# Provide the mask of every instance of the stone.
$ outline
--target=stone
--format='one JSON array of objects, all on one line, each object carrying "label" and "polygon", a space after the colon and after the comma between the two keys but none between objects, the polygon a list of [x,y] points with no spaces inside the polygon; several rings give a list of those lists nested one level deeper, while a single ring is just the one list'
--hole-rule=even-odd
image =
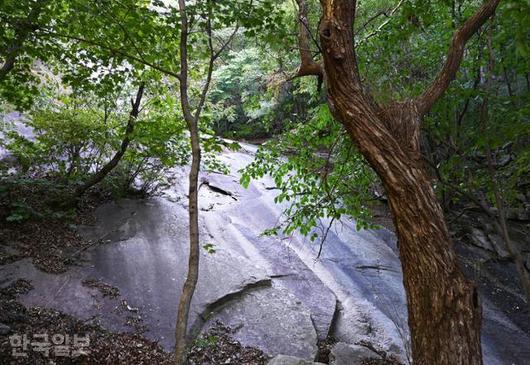
[{"label": "stone", "polygon": [[229,302],[222,305],[218,310],[208,314],[208,321],[204,328],[208,328],[219,321],[233,329],[231,336],[243,345],[259,348],[267,355],[274,356],[281,354],[287,354],[308,360],[315,359],[318,350],[316,331],[313,324],[310,310],[289,291],[278,287],[265,287],[246,291],[242,296],[236,297]]},{"label": "stone", "polygon": [[510,255],[506,248],[506,244],[502,237],[497,234],[488,234],[488,238],[489,240],[492,244],[494,248],[494,250],[500,257],[505,258],[510,257]]},{"label": "stone", "polygon": [[495,248],[492,243],[488,238],[486,234],[481,230],[474,227],[472,227],[471,230],[470,237],[473,244],[478,247],[489,251],[496,251]]},{"label": "stone", "polygon": [[363,360],[367,359],[376,358],[380,358],[380,356],[371,350],[366,347],[358,345],[354,345],[341,342],[339,342],[333,346],[330,353],[330,365],[357,365],[361,364]]},{"label": "stone", "polygon": [[322,363],[309,361],[292,356],[282,355],[278,355],[269,361],[267,365],[325,365]]},{"label": "stone", "polygon": [[2,323],[0,323],[0,335],[6,335],[10,333],[11,332],[11,328],[8,326]]},{"label": "stone", "polygon": [[[398,353],[408,335],[406,298],[395,236],[387,230],[357,230],[354,220],[345,218],[334,224],[328,234],[322,255],[318,257],[319,244],[297,234],[287,237],[263,237],[261,232],[278,224],[286,205],[274,204],[278,192],[271,177],[252,181],[246,190],[239,185],[240,169],[252,162],[257,146],[243,144],[239,152],[222,152],[217,157],[231,169],[228,175],[211,173],[207,175],[209,185],[200,189],[202,211],[200,215],[201,245],[212,244],[216,252],[212,254],[202,249],[200,277],[190,313],[190,333],[200,333],[212,309],[220,319],[231,318],[228,313],[234,313],[233,320],[228,322],[240,342],[256,346],[272,356],[283,354],[313,362],[316,352],[316,336],[325,339],[329,333],[339,342],[356,343],[363,340],[388,353]],[[163,196],[139,200],[124,200],[97,208],[97,225],[78,229],[86,238],[103,244],[95,244],[82,254],[82,262],[65,273],[54,275],[41,272],[27,259],[0,266],[0,286],[19,278],[30,280],[35,289],[19,297],[26,307],[44,306],[54,308],[83,320],[97,315],[106,329],[122,332],[130,329],[126,322],[129,310],[116,313],[115,307],[124,300],[141,315],[148,330],[145,335],[169,351],[173,349],[176,308],[186,274],[188,245],[187,178],[188,166],[172,169],[172,183],[163,189]],[[482,335],[484,362],[489,365],[518,364],[529,355],[530,337],[523,325],[493,305],[492,298],[484,301],[484,323]],[[93,292],[81,284],[86,278],[96,278],[120,289],[121,299],[93,298]],[[494,232],[495,227],[485,224],[481,232],[484,245],[495,245],[483,232]],[[525,233],[512,239],[523,244],[522,253],[529,250]],[[499,271],[513,277],[513,272],[501,267]],[[211,186],[232,194],[212,191]],[[322,221],[324,228],[330,221]],[[335,351],[339,357],[340,345]],[[499,288],[492,282],[491,288]]]}]

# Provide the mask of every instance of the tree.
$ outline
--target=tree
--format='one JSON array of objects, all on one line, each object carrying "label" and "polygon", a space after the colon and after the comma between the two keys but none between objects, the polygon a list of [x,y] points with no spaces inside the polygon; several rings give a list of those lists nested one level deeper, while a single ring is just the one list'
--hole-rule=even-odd
[{"label": "tree", "polygon": [[[17,57],[21,53],[24,43],[39,27],[39,18],[43,9],[48,1],[46,0],[38,0],[33,4],[29,4],[29,12],[26,18],[16,20],[13,25],[13,33],[14,35],[8,44],[7,47],[1,50],[2,52],[3,64],[0,70],[0,80],[4,79],[9,72],[14,68]],[[20,3],[15,5],[20,6]]]},{"label": "tree", "polygon": [[[201,159],[201,152],[199,123],[210,85],[215,62],[223,53],[232,41],[238,31],[240,23],[247,27],[247,32],[251,32],[271,22],[275,15],[271,2],[265,1],[257,9],[251,2],[231,3],[206,1],[202,4],[196,4],[195,17],[199,16],[203,20],[201,29],[206,38],[207,57],[206,76],[200,94],[195,103],[194,112],[189,95],[189,37],[191,33],[191,27],[188,19],[189,15],[185,0],[179,0],[180,30],[179,56],[180,64],[180,71],[178,77],[182,112],[190,133],[192,160],[189,175],[188,211],[189,215],[189,244],[190,250],[188,264],[188,271],[179,302],[175,332],[176,343],[175,350],[175,359],[177,365],[184,363],[186,355],[188,317],[194,292],[198,281],[199,271],[200,246],[198,217],[198,181]],[[218,45],[218,49],[214,49],[214,23],[225,28],[230,24],[235,25],[230,35]],[[224,18],[220,13],[225,10]]]},{"label": "tree", "polygon": [[322,46],[329,107],[335,118],[343,124],[351,139],[380,178],[385,188],[397,233],[408,305],[409,325],[411,330],[413,361],[418,364],[481,364],[480,327],[481,313],[475,286],[465,278],[458,265],[442,210],[438,202],[422,157],[420,145],[420,132],[421,120],[445,91],[456,74],[463,56],[465,44],[490,16],[494,14],[500,0],[489,0],[454,33],[444,65],[433,82],[418,98],[401,102],[392,102],[384,106],[378,105],[363,87],[357,64],[355,47],[352,47],[356,2],[347,0],[321,0],[322,16],[319,31]]},{"label": "tree", "polygon": [[89,189],[103,180],[118,164],[126,152],[131,141],[131,137],[134,131],[136,119],[137,119],[140,112],[140,105],[144,91],[145,85],[143,82],[139,85],[135,100],[131,100],[131,109],[124,136],[119,149],[111,159],[99,170],[95,173],[86,181],[75,189],[73,196],[73,198],[78,198],[82,195]]},{"label": "tree", "polygon": [[214,58],[211,35],[211,23],[208,19],[208,38],[211,54],[206,80],[199,102],[194,115],[191,112],[188,91],[188,17],[185,0],[179,0],[180,24],[180,100],[182,109],[190,134],[192,161],[189,174],[188,212],[189,216],[189,250],[188,271],[179,301],[175,334],[176,343],[175,348],[175,359],[177,365],[184,363],[186,354],[186,342],[189,312],[193,296],[198,280],[200,251],[198,217],[198,177],[200,168],[201,152],[198,124],[201,111],[204,105],[212,74]]}]

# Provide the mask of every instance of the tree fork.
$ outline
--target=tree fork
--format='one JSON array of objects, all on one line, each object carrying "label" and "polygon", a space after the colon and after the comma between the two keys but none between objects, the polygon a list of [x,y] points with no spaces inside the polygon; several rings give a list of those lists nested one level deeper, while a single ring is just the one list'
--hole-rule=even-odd
[{"label": "tree fork", "polygon": [[328,102],[334,115],[345,127],[353,142],[382,180],[387,193],[397,233],[405,287],[408,304],[409,324],[412,341],[412,356],[415,364],[430,365],[445,365],[449,364],[474,365],[482,364],[480,333],[481,314],[475,287],[464,276],[459,267],[444,217],[423,162],[419,144],[421,118],[441,96],[455,75],[462,59],[465,43],[495,11],[499,0],[489,0],[455,33],[445,64],[433,83],[419,99],[401,103],[393,103],[383,108],[375,104],[370,97],[363,92],[358,71],[355,50],[352,44],[356,2],[349,0],[320,0],[323,10],[320,31],[328,93]]}]

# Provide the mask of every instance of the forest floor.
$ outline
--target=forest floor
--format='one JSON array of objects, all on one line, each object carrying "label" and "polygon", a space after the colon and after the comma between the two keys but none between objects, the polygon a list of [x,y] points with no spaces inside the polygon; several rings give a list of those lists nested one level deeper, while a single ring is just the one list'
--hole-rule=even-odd
[{"label": "forest floor", "polygon": [[80,253],[99,242],[90,242],[77,233],[75,228],[79,225],[91,225],[95,224],[94,212],[98,206],[111,200],[110,196],[97,191],[88,194],[79,202],[78,207],[52,212],[45,205],[46,201],[45,194],[39,187],[28,184],[21,185],[11,191],[11,200],[16,202],[21,201],[25,202],[22,208],[29,218],[18,221],[8,222],[5,213],[10,208],[0,203],[0,257],[0,266],[25,258],[31,258],[34,265],[44,272],[57,274],[67,271],[68,267],[76,263]]},{"label": "forest floor", "polygon": [[[0,290],[0,364],[139,364],[152,364],[165,365],[174,363],[173,354],[165,351],[160,345],[147,339],[140,333],[118,333],[109,331],[103,328],[96,322],[81,321],[73,317],[52,309],[39,307],[27,308],[18,301],[18,296],[32,290],[31,282],[21,279]],[[231,329],[219,323],[194,341],[189,353],[190,364],[231,364],[264,365],[269,359],[260,349],[244,346],[230,337]],[[50,336],[49,341],[55,341],[54,336],[67,336],[73,334],[82,338],[88,337],[90,341],[86,348],[80,345],[66,346],[62,351],[60,346],[50,346],[57,342],[49,342],[48,345],[37,350],[34,339],[41,338],[38,334],[46,334]],[[115,295],[115,291],[99,284],[99,290]],[[20,346],[14,347],[10,341],[14,341],[14,335],[20,339]],[[22,354],[15,357],[15,353]]]}]

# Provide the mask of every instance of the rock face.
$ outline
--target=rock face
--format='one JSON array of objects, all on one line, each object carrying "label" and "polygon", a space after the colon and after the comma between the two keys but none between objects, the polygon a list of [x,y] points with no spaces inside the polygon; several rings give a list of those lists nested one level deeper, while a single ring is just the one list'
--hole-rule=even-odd
[{"label": "rock face", "polygon": [[10,327],[2,323],[0,323],[0,335],[6,335],[10,333],[11,329]]},{"label": "rock face", "polygon": [[[230,168],[230,175],[207,173],[201,174],[200,205],[201,244],[212,244],[216,253],[202,252],[199,283],[193,301],[188,332],[193,335],[206,330],[219,319],[234,330],[233,337],[245,346],[256,346],[271,356],[281,354],[295,356],[306,361],[313,361],[317,352],[317,341],[331,335],[343,344],[334,349],[336,362],[357,348],[347,345],[365,341],[372,343],[375,348],[396,354],[404,359],[404,344],[408,340],[406,303],[398,254],[394,235],[386,230],[355,231],[355,222],[347,220],[334,225],[328,235],[322,256],[316,261],[318,245],[298,235],[290,237],[263,237],[260,233],[276,224],[283,208],[274,204],[275,190],[268,189],[275,184],[269,179],[253,181],[247,190],[239,185],[239,170],[251,161],[255,147],[246,144],[242,152],[223,152],[220,157]],[[31,280],[34,289],[21,298],[26,305],[53,307],[82,319],[97,316],[103,325],[112,330],[132,330],[126,319],[135,314],[148,331],[144,334],[170,350],[174,345],[173,337],[178,299],[187,271],[188,241],[186,199],[187,170],[183,168],[174,170],[171,178],[173,182],[160,197],[143,200],[125,200],[100,207],[97,212],[98,224],[94,227],[80,227],[80,232],[88,238],[102,243],[84,252],[84,263],[59,276],[39,272],[29,261],[24,260],[0,267],[1,286],[19,278]],[[520,359],[529,358],[525,352],[530,346],[530,336],[501,312],[495,302],[486,302],[483,338],[485,364],[521,364]],[[81,285],[85,279],[96,279],[120,289],[121,298],[104,297],[95,289]]]},{"label": "rock face", "polygon": [[308,361],[296,357],[283,355],[279,355],[271,359],[268,363],[268,365],[324,365],[323,363]]},{"label": "rock face", "polygon": [[312,322],[310,310],[287,289],[270,287],[268,288],[259,288],[249,291],[227,303],[216,311],[209,313],[210,319],[207,323],[207,327],[219,320],[230,327],[237,330],[235,337],[244,341],[245,345],[259,348],[271,356],[286,353],[306,359],[314,359],[317,354],[317,334]]},{"label": "rock face", "polygon": [[365,360],[369,359],[380,358],[380,356],[371,350],[366,347],[339,342],[333,346],[330,355],[330,365],[359,365]]}]

